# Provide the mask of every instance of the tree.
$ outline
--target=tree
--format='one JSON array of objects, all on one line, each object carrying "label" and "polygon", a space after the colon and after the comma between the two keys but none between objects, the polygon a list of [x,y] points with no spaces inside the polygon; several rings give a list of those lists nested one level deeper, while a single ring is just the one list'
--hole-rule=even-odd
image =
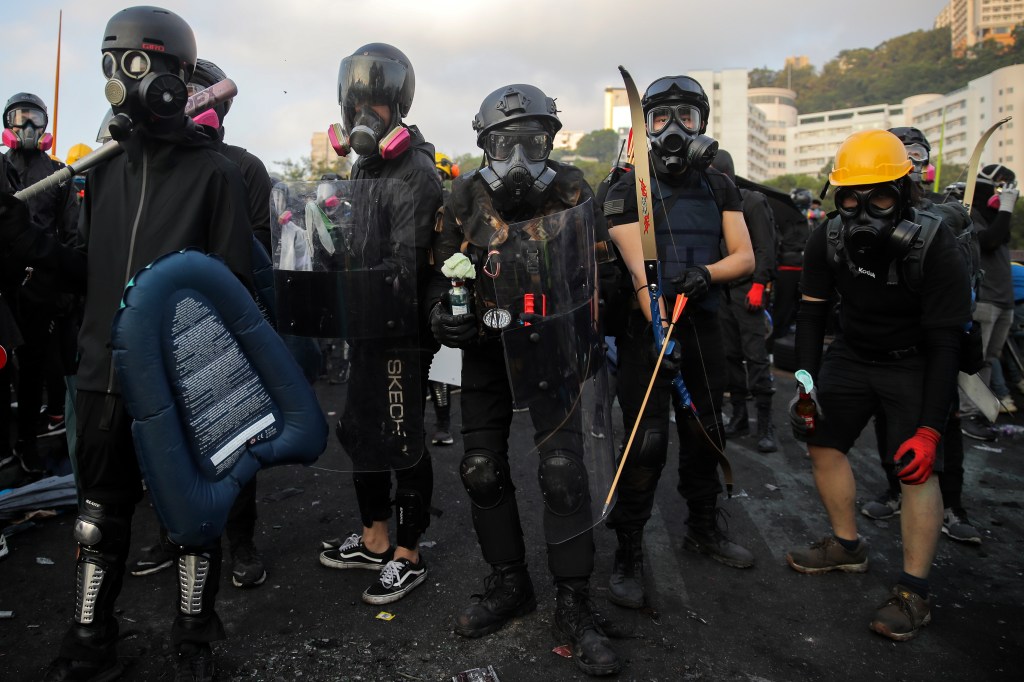
[{"label": "tree", "polygon": [[310,156],[305,156],[296,161],[289,159],[274,162],[278,172],[272,174],[280,177],[282,181],[290,182],[319,180],[325,174],[336,174],[343,178],[348,178],[351,170],[351,163],[347,158],[339,157],[326,163],[313,164]]},{"label": "tree", "polygon": [[608,129],[592,131],[582,136],[576,146],[575,153],[580,156],[593,158],[604,165],[609,166],[615,162],[620,147],[618,134],[614,130]]}]

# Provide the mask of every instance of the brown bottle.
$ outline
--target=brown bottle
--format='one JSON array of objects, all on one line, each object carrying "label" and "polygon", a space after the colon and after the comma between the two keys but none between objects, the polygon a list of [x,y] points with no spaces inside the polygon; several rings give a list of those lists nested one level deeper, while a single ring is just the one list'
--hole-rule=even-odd
[{"label": "brown bottle", "polygon": [[810,393],[813,389],[813,380],[809,373],[805,370],[798,370],[795,374],[795,378],[797,379],[800,386],[798,399],[794,408],[795,413],[802,418],[806,427],[807,435],[811,435],[814,433],[817,414],[817,407],[815,401],[811,398]]}]

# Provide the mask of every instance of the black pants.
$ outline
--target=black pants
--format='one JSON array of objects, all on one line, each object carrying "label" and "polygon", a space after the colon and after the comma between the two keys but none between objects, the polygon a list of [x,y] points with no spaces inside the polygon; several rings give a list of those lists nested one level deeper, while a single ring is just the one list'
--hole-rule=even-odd
[{"label": "black pants", "polygon": [[742,402],[748,391],[753,394],[758,405],[770,405],[774,389],[765,337],[765,319],[763,310],[749,311],[746,306],[746,297],[751,287],[751,283],[723,289],[721,306],[719,311],[727,370],[727,386],[733,403]]},{"label": "black pants", "polygon": [[[721,332],[717,315],[701,309],[691,303],[676,326],[673,338],[681,344],[682,358],[681,374],[698,413],[695,418],[690,410],[679,410],[668,374],[662,373],[656,380],[619,483],[618,500],[609,517],[608,527],[630,530],[642,529],[650,517],[658,482],[667,460],[669,408],[676,409],[677,430],[680,443],[678,491],[691,503],[714,500],[722,489],[717,470],[719,449],[724,450],[725,444],[721,413],[722,397],[725,380],[725,365]],[[649,324],[638,309],[631,316],[626,332],[617,337],[619,367],[617,393],[622,410],[626,439],[636,420],[653,368]]]},{"label": "black pants", "polygon": [[[463,354],[462,381],[462,431],[466,457],[481,454],[497,459],[503,469],[504,487],[499,503],[487,508],[472,504],[472,519],[484,559],[491,565],[524,561],[526,554],[514,484],[511,479],[508,443],[513,415],[513,401],[501,341],[492,339],[466,349]],[[549,570],[556,580],[590,577],[594,563],[594,546],[589,495],[579,510],[567,515],[558,515],[545,505],[544,520]],[[535,430],[534,438],[542,463],[546,454],[557,451],[572,457],[582,457],[579,433],[582,424],[565,423],[559,407],[548,405],[542,400],[530,405],[530,414]],[[551,542],[556,536],[561,539],[570,534],[566,529],[582,531],[564,542]],[[590,491],[585,480],[582,490]]]},{"label": "black pants", "polygon": [[47,396],[49,414],[63,414],[65,385],[56,322],[52,314],[34,310],[22,304],[19,308],[19,324],[25,343],[17,349],[18,377],[17,381],[18,409],[17,417],[18,439],[28,441],[34,446],[39,426],[39,413],[42,403],[42,393],[45,385]]}]

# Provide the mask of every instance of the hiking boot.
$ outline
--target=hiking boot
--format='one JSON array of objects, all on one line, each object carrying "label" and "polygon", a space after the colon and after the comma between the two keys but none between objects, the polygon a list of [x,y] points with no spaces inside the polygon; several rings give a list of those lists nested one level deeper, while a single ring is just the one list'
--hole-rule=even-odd
[{"label": "hiking boot", "polygon": [[615,553],[613,566],[609,579],[609,601],[622,607],[637,609],[642,608],[645,602],[644,572],[643,561],[642,540],[643,530],[616,530],[619,545]]},{"label": "hiking boot", "polygon": [[230,549],[232,560],[232,583],[235,587],[244,588],[250,588],[258,586],[264,583],[267,577],[267,573],[261,556],[251,540],[241,542]]},{"label": "hiking boot", "polygon": [[861,513],[870,518],[877,520],[881,520],[890,518],[901,513],[901,493],[894,493],[890,490],[885,490],[887,491],[876,499],[865,504],[861,509]]},{"label": "hiking boot", "polygon": [[898,584],[891,588],[891,597],[876,610],[874,617],[869,626],[873,631],[896,641],[905,641],[911,639],[917,635],[920,628],[928,624],[931,619],[929,600]]},{"label": "hiking boot", "polygon": [[485,580],[485,594],[475,594],[471,597],[477,601],[466,608],[456,617],[455,633],[465,637],[476,638],[489,634],[498,630],[511,618],[528,614],[536,609],[536,601],[533,586],[527,570],[527,565],[523,563],[516,564],[495,565],[492,572]]},{"label": "hiking boot", "polygon": [[364,591],[361,599],[368,604],[386,604],[400,600],[426,579],[428,572],[422,557],[418,563],[414,563],[407,558],[402,557],[388,562],[380,572],[380,578]]},{"label": "hiking boot", "polygon": [[178,647],[176,666],[175,682],[213,682],[215,673],[215,669],[212,650],[210,644],[204,642],[200,643],[184,642]]},{"label": "hiking boot", "polygon": [[944,512],[943,521],[942,532],[951,538],[966,543],[981,544],[982,540],[980,533],[975,529],[968,519],[966,511],[961,507],[955,508],[945,508]]},{"label": "hiking boot", "polygon": [[566,585],[559,584],[557,588],[556,597],[556,607],[552,629],[554,635],[561,642],[567,640],[570,644],[573,660],[579,668],[589,675],[596,676],[612,675],[620,671],[621,664],[607,637],[597,624],[587,592],[575,590]]},{"label": "hiking boot", "polygon": [[448,428],[439,428],[434,434],[432,438],[432,444],[437,445],[445,446],[453,444],[454,440]]},{"label": "hiking boot", "polygon": [[757,438],[758,436],[757,448],[758,452],[765,453],[777,452],[778,448],[775,436],[774,426],[771,419],[771,410],[770,405],[766,408],[758,407],[757,426]]},{"label": "hiking boot", "polygon": [[115,653],[112,657],[101,661],[83,660],[74,660],[60,656],[50,663],[43,676],[43,682],[108,682],[118,679],[125,668],[118,660]]},{"label": "hiking boot", "polygon": [[967,418],[961,420],[961,430],[962,434],[974,439],[988,442],[992,442],[996,440],[996,434],[991,425],[983,415],[972,415]]},{"label": "hiking boot", "polygon": [[851,573],[862,573],[868,570],[868,550],[866,541],[860,538],[857,548],[852,552],[843,547],[834,536],[830,535],[812,544],[806,549],[796,549],[788,552],[786,558],[789,565],[796,571],[807,574],[818,574],[836,570]]},{"label": "hiking boot", "polygon": [[732,402],[733,407],[730,419],[724,430],[726,437],[734,437],[745,436],[749,434],[749,417],[746,402]]},{"label": "hiking boot", "polygon": [[139,557],[129,568],[129,573],[134,576],[142,576],[154,574],[172,566],[177,563],[178,550],[161,532],[161,539],[157,544],[143,547]]},{"label": "hiking boot", "polygon": [[731,567],[748,568],[754,565],[754,557],[750,551],[730,540],[723,527],[727,525],[724,518],[726,513],[716,507],[716,500],[712,500],[690,502],[689,507],[688,530],[684,540],[684,549],[709,555],[713,559]]},{"label": "hiking boot", "polygon": [[386,563],[392,559],[394,550],[390,546],[385,552],[379,553],[367,549],[363,542],[361,534],[353,533],[338,548],[328,548],[320,553],[320,563],[326,567],[340,569],[356,569],[381,570]]}]

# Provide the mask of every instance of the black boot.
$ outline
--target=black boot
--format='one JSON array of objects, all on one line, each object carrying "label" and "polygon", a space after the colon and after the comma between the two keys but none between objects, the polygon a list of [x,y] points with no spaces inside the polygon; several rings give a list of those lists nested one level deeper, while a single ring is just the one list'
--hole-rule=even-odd
[{"label": "black boot", "polygon": [[643,530],[617,530],[618,547],[615,553],[613,566],[609,580],[609,601],[622,607],[637,609],[642,608],[645,602],[644,577],[642,543]]},{"label": "black boot", "polygon": [[553,626],[553,635],[563,641],[567,639],[571,646],[573,659],[579,668],[589,675],[596,676],[611,675],[619,672],[621,665],[618,657],[604,633],[597,625],[586,588],[576,590],[565,584],[558,584],[556,595],[556,608]]},{"label": "black boot", "polygon": [[749,434],[748,412],[746,402],[741,400],[740,402],[732,402],[733,409],[729,422],[725,427],[724,432],[727,437],[745,436]]},{"label": "black boot", "polygon": [[708,500],[689,501],[688,532],[684,539],[684,547],[688,550],[706,554],[712,558],[726,565],[738,568],[748,568],[754,565],[754,557],[747,549],[731,541],[720,526],[715,497]]},{"label": "black boot", "polygon": [[771,416],[771,405],[764,406],[758,405],[757,424],[757,434],[758,438],[757,447],[758,451],[762,453],[767,453],[776,452],[778,449],[775,437],[775,431]]},{"label": "black boot", "polygon": [[495,565],[492,572],[485,580],[485,594],[472,596],[478,601],[465,609],[457,616],[455,630],[459,634],[466,637],[477,638],[499,630],[509,619],[530,613],[536,609],[536,601],[532,583],[525,563]]},{"label": "black boot", "polygon": [[44,682],[105,682],[118,679],[123,671],[123,665],[119,662],[116,650],[116,641],[118,628],[116,622],[112,621],[105,626],[88,626],[73,624],[64,637],[61,654],[50,663],[42,678]]}]

